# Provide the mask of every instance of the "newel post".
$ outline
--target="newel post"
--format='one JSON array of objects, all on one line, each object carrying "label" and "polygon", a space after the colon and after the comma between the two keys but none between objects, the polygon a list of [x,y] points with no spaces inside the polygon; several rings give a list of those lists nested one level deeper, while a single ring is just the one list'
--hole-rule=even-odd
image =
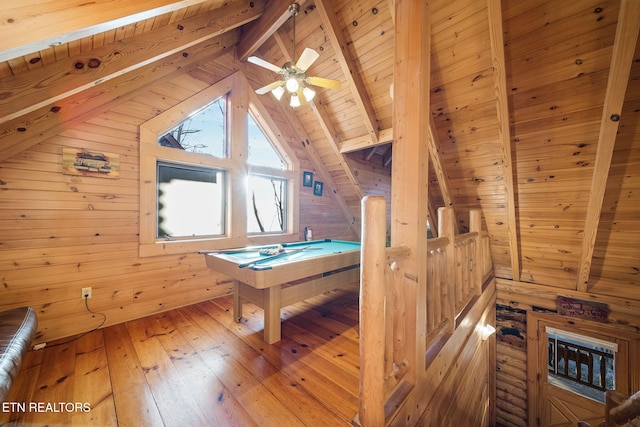
[{"label": "newel post", "polygon": [[385,315],[384,311],[385,299],[386,237],[386,202],[383,196],[367,196],[362,201],[362,239],[360,271],[360,382],[359,395],[360,399],[359,416],[361,426],[384,426],[384,371],[385,337]]},{"label": "newel post", "polygon": [[482,289],[483,271],[484,266],[482,242],[481,229],[481,214],[480,210],[474,209],[469,212],[470,218],[470,232],[477,232],[476,242],[475,245],[474,262],[472,268],[472,275],[474,283],[476,295],[482,295]]},{"label": "newel post", "polygon": [[445,264],[445,280],[446,286],[445,317],[449,320],[448,331],[452,333],[455,328],[456,302],[461,289],[457,288],[461,285],[455,282],[455,270],[456,266],[455,253],[455,220],[454,209],[451,207],[440,207],[438,210],[438,236],[447,238],[448,242],[444,248]]}]

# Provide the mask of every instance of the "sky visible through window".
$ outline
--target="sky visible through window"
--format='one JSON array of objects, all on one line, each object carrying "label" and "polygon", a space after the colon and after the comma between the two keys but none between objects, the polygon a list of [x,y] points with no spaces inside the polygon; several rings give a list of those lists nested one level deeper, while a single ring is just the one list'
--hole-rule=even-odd
[{"label": "sky visible through window", "polygon": [[249,152],[248,157],[248,162],[250,165],[271,167],[276,169],[285,170],[286,166],[280,156],[251,115],[249,113],[248,118],[248,148]]},{"label": "sky visible through window", "polygon": [[226,98],[223,97],[217,100],[193,114],[187,119],[159,138],[158,143],[163,146],[167,146],[191,152],[207,154],[219,158],[224,158],[226,154]]}]

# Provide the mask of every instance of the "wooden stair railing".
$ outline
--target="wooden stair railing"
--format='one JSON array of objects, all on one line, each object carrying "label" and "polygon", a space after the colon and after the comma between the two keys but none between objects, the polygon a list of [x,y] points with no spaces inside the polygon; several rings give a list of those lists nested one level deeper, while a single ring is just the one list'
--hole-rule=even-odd
[{"label": "wooden stair railing", "polygon": [[[402,288],[402,268],[395,268],[411,255],[411,249],[404,245],[386,247],[386,203],[384,197],[368,196],[362,200],[362,231],[360,305],[360,408],[353,423],[367,427],[387,425],[397,409],[413,389],[425,366],[411,366],[412,357],[405,353],[407,348],[415,349],[417,340],[426,340],[426,348],[440,348],[456,328],[456,319],[482,292],[483,283],[492,271],[488,237],[481,232],[480,211],[470,211],[470,233],[455,235],[455,220],[452,208],[440,208],[438,212],[438,237],[427,242],[427,256],[426,301],[409,300]],[[426,310],[426,324],[421,325],[416,322],[418,310]],[[426,353],[424,361],[430,359]]]},{"label": "wooden stair railing", "polygon": [[605,427],[615,427],[625,425],[636,426],[640,426],[640,391],[637,392],[629,397],[618,392],[614,391],[607,391],[606,396],[605,419]]}]

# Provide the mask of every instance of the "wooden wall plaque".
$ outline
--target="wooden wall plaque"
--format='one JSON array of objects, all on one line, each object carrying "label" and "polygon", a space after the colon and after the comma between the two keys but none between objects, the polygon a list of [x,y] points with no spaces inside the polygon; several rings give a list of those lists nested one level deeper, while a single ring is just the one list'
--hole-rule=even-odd
[{"label": "wooden wall plaque", "polygon": [[589,320],[593,320],[603,322],[608,322],[609,309],[608,304],[559,296],[557,297],[558,311],[559,314]]}]

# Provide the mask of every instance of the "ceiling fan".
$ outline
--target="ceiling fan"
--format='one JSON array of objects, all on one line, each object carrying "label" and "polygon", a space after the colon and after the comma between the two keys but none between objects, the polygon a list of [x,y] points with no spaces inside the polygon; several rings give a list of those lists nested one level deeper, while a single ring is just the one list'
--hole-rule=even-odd
[{"label": "ceiling fan", "polygon": [[333,89],[339,88],[341,84],[339,81],[327,78],[308,76],[306,74],[307,69],[318,59],[319,55],[316,51],[310,48],[305,48],[296,63],[295,60],[296,53],[295,38],[295,18],[299,12],[300,7],[298,3],[293,3],[289,5],[288,10],[293,17],[293,61],[286,62],[281,68],[255,56],[251,56],[247,60],[252,63],[280,74],[281,79],[254,91],[260,95],[271,92],[279,101],[286,92],[290,93],[290,106],[297,107],[303,103],[310,102],[315,95],[315,91],[308,86],[309,85]]}]

